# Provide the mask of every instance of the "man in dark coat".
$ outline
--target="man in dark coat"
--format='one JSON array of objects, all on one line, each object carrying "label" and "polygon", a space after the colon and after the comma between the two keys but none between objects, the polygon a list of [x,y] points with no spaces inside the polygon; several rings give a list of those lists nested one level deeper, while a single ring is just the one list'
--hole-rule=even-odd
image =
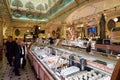
[{"label": "man in dark coat", "polygon": [[54,40],[51,36],[49,39],[49,42],[50,44],[54,44]]},{"label": "man in dark coat", "polygon": [[5,46],[6,50],[5,48],[6,52],[6,55],[9,65],[12,66],[12,62],[13,58],[12,60],[13,55],[12,44],[12,36],[8,36],[8,39],[6,43],[5,42]]},{"label": "man in dark coat", "polygon": [[21,66],[23,70],[26,64],[26,58],[25,60],[26,53],[26,49],[25,45],[23,41],[22,40],[20,44],[22,52],[21,61],[21,63],[22,61]]},{"label": "man in dark coat", "polygon": [[22,53],[20,45],[20,41],[21,40],[17,39],[14,44],[13,46],[14,52],[14,71],[16,76],[20,76],[19,69],[20,65],[20,61]]}]

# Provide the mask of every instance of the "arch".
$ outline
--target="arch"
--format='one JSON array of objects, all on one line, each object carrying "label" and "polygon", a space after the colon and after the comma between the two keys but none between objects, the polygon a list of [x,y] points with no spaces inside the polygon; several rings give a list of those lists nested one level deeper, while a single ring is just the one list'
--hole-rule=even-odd
[{"label": "arch", "polygon": [[[102,11],[110,9],[113,5],[113,7],[116,6],[117,6],[118,1],[110,0],[109,1],[103,0],[105,1],[100,1],[94,2],[96,1],[92,1],[89,3],[85,3],[84,5],[77,8],[75,9],[77,10],[72,11],[72,9],[65,21],[68,23],[70,23],[75,20],[76,20],[89,16],[96,14]],[[114,4],[109,4],[112,3]],[[105,5],[107,6],[102,6]]]}]

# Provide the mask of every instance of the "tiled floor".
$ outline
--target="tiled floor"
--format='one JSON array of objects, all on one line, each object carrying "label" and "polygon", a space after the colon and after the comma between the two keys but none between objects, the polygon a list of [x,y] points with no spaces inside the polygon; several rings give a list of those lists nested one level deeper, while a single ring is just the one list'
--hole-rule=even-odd
[{"label": "tiled floor", "polygon": [[5,56],[3,54],[3,58],[1,62],[0,60],[0,80],[37,80],[35,77],[33,70],[32,70],[30,65],[29,65],[28,60],[24,70],[22,69],[20,69],[20,76],[15,76],[14,72],[11,71],[13,71],[13,67],[9,67],[11,66],[7,65],[7,61]]}]

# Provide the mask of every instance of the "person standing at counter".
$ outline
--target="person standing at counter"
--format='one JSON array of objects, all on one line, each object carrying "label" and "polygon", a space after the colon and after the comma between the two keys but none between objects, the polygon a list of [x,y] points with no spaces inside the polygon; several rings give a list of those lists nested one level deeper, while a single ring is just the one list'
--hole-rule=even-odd
[{"label": "person standing at counter", "polygon": [[54,40],[51,36],[49,39],[49,42],[51,45],[54,44]]},{"label": "person standing at counter", "polygon": [[87,44],[86,52],[89,52],[87,53],[91,52],[91,42],[90,40]]}]

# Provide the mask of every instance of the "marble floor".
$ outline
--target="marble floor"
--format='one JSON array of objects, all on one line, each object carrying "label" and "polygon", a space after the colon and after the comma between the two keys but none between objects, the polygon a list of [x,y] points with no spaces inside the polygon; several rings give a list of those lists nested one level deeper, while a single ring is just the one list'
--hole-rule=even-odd
[{"label": "marble floor", "polygon": [[7,63],[6,57],[3,55],[3,59],[1,60],[0,61],[0,80],[37,80],[35,76],[34,72],[31,68],[30,64],[29,64],[27,60],[27,62],[24,70],[22,69],[20,69],[20,76],[15,76],[14,72],[13,71],[13,67],[10,67]]}]

